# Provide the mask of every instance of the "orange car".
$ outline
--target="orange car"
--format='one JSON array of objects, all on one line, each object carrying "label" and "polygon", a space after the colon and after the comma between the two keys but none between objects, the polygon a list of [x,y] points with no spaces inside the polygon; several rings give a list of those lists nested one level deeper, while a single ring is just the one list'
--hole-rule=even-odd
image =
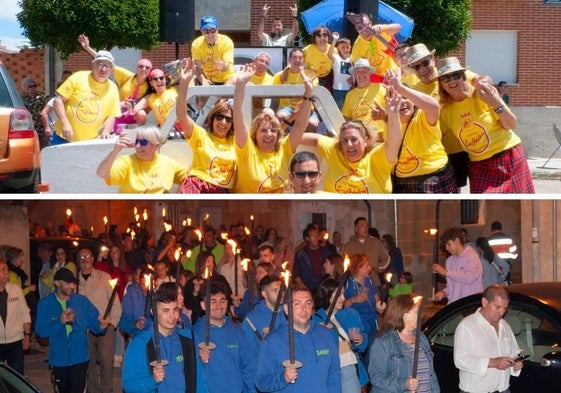
[{"label": "orange car", "polygon": [[0,192],[22,192],[31,193],[36,192],[36,186],[40,181],[40,147],[37,133],[34,128],[31,115],[25,107],[24,103],[17,89],[4,64],[0,60]]}]

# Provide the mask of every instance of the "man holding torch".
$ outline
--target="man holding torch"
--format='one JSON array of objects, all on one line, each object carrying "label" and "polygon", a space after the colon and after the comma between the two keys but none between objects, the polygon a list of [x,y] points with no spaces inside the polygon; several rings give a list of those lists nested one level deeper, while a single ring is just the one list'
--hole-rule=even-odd
[{"label": "man holding torch", "polygon": [[50,342],[49,351],[49,363],[51,367],[51,374],[56,386],[56,391],[61,393],[85,392],[90,354],[88,352],[88,332],[101,335],[111,322],[109,318],[102,320],[99,312],[95,307],[85,296],[75,293],[77,279],[72,272],[64,267],[55,272],[54,279],[55,291],[40,301],[37,314],[36,331],[41,337],[48,338]]},{"label": "man holding torch", "polygon": [[[128,393],[135,393],[156,392],[160,393],[175,392],[200,393],[207,392],[201,364],[197,358],[191,331],[178,327],[179,312],[177,292],[163,288],[156,291],[153,295],[156,312],[153,316],[155,328],[144,329],[131,340],[125,353],[122,376],[122,387]],[[158,331],[159,345],[155,346],[155,336]],[[154,362],[159,358],[161,362]]]},{"label": "man holding torch", "polygon": [[[91,250],[84,248],[78,252],[77,259],[79,264],[78,285],[77,291],[87,297],[93,304],[101,315],[110,319],[110,325],[104,334],[100,335],[89,333],[89,351],[91,356],[88,374],[88,389],[94,392],[112,392],[115,329],[118,325],[122,311],[120,300],[113,294],[116,282],[111,280],[111,276],[107,273],[93,267],[94,258]],[[98,362],[100,367],[99,378],[97,366]]]}]

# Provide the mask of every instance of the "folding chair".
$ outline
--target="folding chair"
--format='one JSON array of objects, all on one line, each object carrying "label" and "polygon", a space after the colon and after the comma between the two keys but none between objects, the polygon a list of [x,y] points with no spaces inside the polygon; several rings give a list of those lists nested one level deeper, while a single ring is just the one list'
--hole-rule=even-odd
[{"label": "folding chair", "polygon": [[540,168],[546,168],[546,166],[550,160],[556,153],[561,147],[561,131],[555,123],[553,123],[553,132],[558,143],[557,147],[554,151],[549,157],[546,161],[543,166],[538,167]]}]

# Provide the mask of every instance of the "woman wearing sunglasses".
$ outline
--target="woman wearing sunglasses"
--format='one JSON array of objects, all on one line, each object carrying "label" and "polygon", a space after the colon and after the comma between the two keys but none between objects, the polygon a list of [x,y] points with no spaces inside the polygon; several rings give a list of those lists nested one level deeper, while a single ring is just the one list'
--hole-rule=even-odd
[{"label": "woman wearing sunglasses", "polygon": [[516,116],[503,101],[496,88],[485,80],[474,78],[472,84],[468,82],[465,74],[466,68],[462,67],[456,57],[448,57],[437,62],[438,78],[441,97],[441,109],[440,120],[443,138],[455,138],[469,155],[468,175],[471,193],[535,193],[533,182],[520,137],[513,132],[517,122]]},{"label": "woman wearing sunglasses", "polygon": [[[132,140],[125,131],[119,137],[114,148],[100,163],[97,170],[97,175],[105,180],[107,185],[119,185],[119,193],[168,193],[174,184],[182,184],[186,175],[186,168],[178,164],[174,159],[158,153],[158,149],[164,143],[164,138],[158,127],[153,126],[136,128],[136,139]],[[119,155],[124,148],[134,148],[135,152],[129,155]]]},{"label": "woman wearing sunglasses", "polygon": [[164,71],[160,69],[153,69],[150,73],[148,78],[150,85],[150,93],[142,98],[134,107],[131,111],[137,121],[138,124],[144,124],[146,119],[146,114],[151,110],[153,110],[159,126],[162,126],[171,112],[177,100],[178,92],[176,87],[166,87],[166,79]]},{"label": "woman wearing sunglasses", "polygon": [[238,176],[235,188],[236,193],[283,193],[289,186],[287,175],[289,167],[289,162],[298,145],[307,126],[311,111],[313,88],[313,82],[301,67],[300,74],[304,84],[304,95],[296,110],[295,122],[289,135],[283,139],[280,123],[272,110],[265,108],[262,113],[256,116],[248,127],[244,114],[245,86],[255,72],[254,64],[248,64],[241,69],[237,75],[234,93],[234,110],[236,154],[238,163]]},{"label": "woman wearing sunglasses", "polygon": [[232,107],[225,101],[220,101],[216,103],[209,113],[206,120],[207,130],[197,124],[188,116],[186,99],[189,85],[193,82],[195,75],[195,62],[191,59],[185,59],[185,64],[181,72],[181,77],[179,87],[179,95],[176,108],[176,115],[186,138],[193,152],[193,161],[188,176],[180,189],[180,193],[196,194],[205,193],[228,193],[233,189],[236,175],[236,159],[233,134],[234,130]]}]

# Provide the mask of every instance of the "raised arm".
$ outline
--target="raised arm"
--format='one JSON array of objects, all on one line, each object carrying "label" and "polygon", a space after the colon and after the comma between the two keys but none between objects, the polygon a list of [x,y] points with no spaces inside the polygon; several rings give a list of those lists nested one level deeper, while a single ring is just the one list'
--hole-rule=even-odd
[{"label": "raised arm", "polygon": [[506,129],[512,129],[516,128],[517,122],[517,116],[510,110],[509,106],[505,104],[500,95],[495,87],[484,79],[474,79],[473,83],[482,101],[483,101],[497,113],[496,109],[501,107],[503,108],[501,112],[497,114],[502,127]]},{"label": "raised arm", "polygon": [[333,62],[333,54],[335,50],[335,46],[339,38],[340,37],[338,32],[332,32],[332,42],[329,48],[327,55],[329,59]]},{"label": "raised arm", "polygon": [[394,89],[397,93],[413,102],[413,104],[424,112],[428,123],[432,126],[436,124],[438,120],[440,107],[438,101],[431,96],[405,86],[401,81],[401,69],[388,69],[386,73],[386,80]]},{"label": "raised arm", "polygon": [[108,180],[110,176],[110,171],[113,164],[115,160],[121,151],[125,148],[133,146],[133,142],[127,135],[125,130],[119,137],[114,147],[108,154],[100,163],[97,169],[97,176],[104,179],[104,180]]},{"label": "raised arm", "polygon": [[387,122],[387,139],[384,146],[388,163],[394,163],[397,158],[398,153],[401,142],[402,132],[401,123],[399,114],[402,98],[395,90],[391,85],[386,92],[386,111],[388,119]]},{"label": "raised arm", "polygon": [[262,15],[259,21],[257,32],[260,42],[263,42],[265,38],[264,27],[265,29],[265,21],[268,17],[268,10],[271,8],[266,3],[263,7],[262,11]]},{"label": "raised arm", "polygon": [[90,47],[89,43],[89,39],[86,35],[82,34],[78,35],[78,40],[83,50],[85,50],[93,59],[97,55],[97,51]]},{"label": "raised arm", "polygon": [[298,15],[298,11],[297,4],[294,4],[294,6],[289,6],[291,12],[292,18],[292,25],[291,32],[288,37],[287,40],[287,44],[292,46],[294,41],[298,35],[299,31]]},{"label": "raised arm", "polygon": [[313,95],[313,80],[306,75],[303,66],[300,71],[300,75],[304,83],[305,90],[302,101],[298,105],[295,121],[294,125],[289,135],[289,139],[292,147],[292,151],[296,151],[297,146],[298,146],[307,127],[313,100],[312,93]]},{"label": "raised arm", "polygon": [[192,135],[195,123],[187,114],[187,94],[189,85],[195,76],[195,62],[191,59],[184,59],[180,77],[179,90],[176,106],[176,113],[177,119],[180,123],[186,138],[189,139]]},{"label": "raised arm", "polygon": [[243,148],[247,142],[249,135],[249,131],[244,114],[245,96],[245,87],[247,83],[251,78],[255,71],[255,66],[252,64],[246,64],[241,68],[237,74],[234,95],[233,106],[234,128],[234,138],[238,147]]}]

